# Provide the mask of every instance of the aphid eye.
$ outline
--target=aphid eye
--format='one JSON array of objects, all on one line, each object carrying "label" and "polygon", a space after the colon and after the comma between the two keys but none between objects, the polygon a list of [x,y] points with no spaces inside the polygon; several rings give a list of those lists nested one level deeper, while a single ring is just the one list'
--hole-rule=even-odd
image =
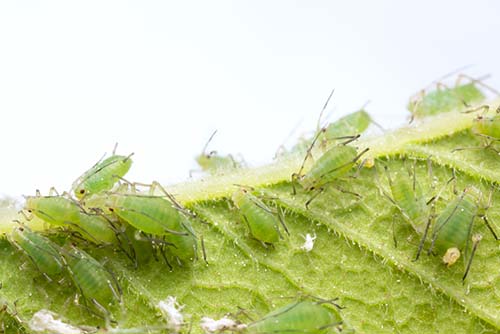
[{"label": "aphid eye", "polygon": [[30,209],[26,210],[30,213],[32,213],[32,210]]},{"label": "aphid eye", "polygon": [[85,192],[84,188],[83,190],[82,188],[79,192],[80,194],[84,194]]},{"label": "aphid eye", "polygon": [[112,208],[108,208],[110,212],[114,212],[114,209]]},{"label": "aphid eye", "polygon": [[17,228],[19,229],[19,231],[23,232],[24,230],[25,229],[21,227]]}]

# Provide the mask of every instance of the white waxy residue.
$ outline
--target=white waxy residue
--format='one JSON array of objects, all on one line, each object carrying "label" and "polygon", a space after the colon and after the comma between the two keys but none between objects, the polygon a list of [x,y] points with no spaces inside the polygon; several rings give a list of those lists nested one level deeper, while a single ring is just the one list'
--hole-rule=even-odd
[{"label": "white waxy residue", "polygon": [[184,322],[184,318],[181,312],[180,312],[184,306],[180,306],[178,302],[176,301],[176,297],[169,296],[164,300],[159,302],[158,307],[166,319],[169,327],[173,332],[178,333],[180,330]]},{"label": "white waxy residue", "polygon": [[315,236],[310,236],[312,235],[308,233],[305,237],[303,236],[302,236],[305,240],[304,244],[300,247],[303,250],[307,252],[309,252],[313,249],[314,245],[314,242],[316,238],[316,234],[313,235]]},{"label": "white waxy residue", "polygon": [[202,317],[200,324],[201,328],[207,333],[213,333],[225,331],[241,331],[246,328],[246,325],[237,322],[225,316],[222,319],[216,320],[206,317]]},{"label": "white waxy residue", "polygon": [[57,318],[57,314],[47,310],[43,309],[34,314],[32,318],[28,324],[30,329],[35,332],[39,332],[55,334],[80,334],[84,333],[82,330],[66,323]]}]

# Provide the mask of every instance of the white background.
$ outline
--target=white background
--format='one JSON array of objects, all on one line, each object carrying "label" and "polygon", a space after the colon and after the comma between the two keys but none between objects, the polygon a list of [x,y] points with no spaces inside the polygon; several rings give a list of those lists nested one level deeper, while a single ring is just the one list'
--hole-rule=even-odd
[{"label": "white background", "polygon": [[332,119],[355,110],[371,99],[368,110],[378,122],[388,127],[404,123],[407,116],[405,108],[409,96],[438,77],[461,66],[472,64],[467,73],[474,75],[492,74],[489,84],[500,88],[500,2],[490,1],[345,1],[100,1],[0,1],[0,157],[0,193],[12,195],[32,194],[37,187],[46,192],[51,185],[66,191],[74,179],[119,143],[119,153],[135,152],[134,165],[128,177],[133,180],[170,183],[188,179],[188,170],[196,167],[193,159],[215,128],[219,131],[210,148],[223,153],[241,153],[253,166],[271,161],[276,149],[299,123],[297,135],[315,126],[320,109],[332,88],[336,90],[331,106]]}]

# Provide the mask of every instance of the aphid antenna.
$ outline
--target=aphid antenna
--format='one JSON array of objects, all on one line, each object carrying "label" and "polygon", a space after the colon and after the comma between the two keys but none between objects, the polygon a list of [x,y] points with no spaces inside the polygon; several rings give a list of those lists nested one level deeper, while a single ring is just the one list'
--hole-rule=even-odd
[{"label": "aphid antenna", "polygon": [[[216,134],[218,130],[215,130],[211,135],[207,141],[204,146],[201,154],[205,156],[207,156],[206,151],[208,147],[208,146]],[[216,151],[213,151],[208,154],[208,155],[212,155],[212,152],[215,152],[216,155]]]},{"label": "aphid antenna", "polygon": [[350,161],[342,165],[332,169],[326,172],[320,176],[320,179],[327,176],[331,173],[333,173],[340,169],[341,169],[347,166],[352,163],[354,163],[362,157],[360,156],[362,156],[369,151],[369,148],[365,148],[363,151],[356,156]]},{"label": "aphid antenna", "polygon": [[318,131],[322,128],[321,125],[321,120],[324,113],[331,99],[332,98],[335,91],[335,88],[333,88],[323,106],[319,115],[317,123],[317,131]]},{"label": "aphid antenna", "polygon": [[115,155],[116,153],[117,148],[118,146],[118,142],[116,142],[114,146],[112,151],[112,155]]},{"label": "aphid antenna", "polygon": [[488,85],[483,82],[483,81],[487,79],[492,75],[488,74],[484,75],[476,79],[468,75],[464,74],[459,74],[457,78],[456,85],[458,85],[462,79],[463,78],[467,79],[471,81],[471,83],[477,84],[493,93],[494,94],[498,96],[500,96],[500,92]]}]

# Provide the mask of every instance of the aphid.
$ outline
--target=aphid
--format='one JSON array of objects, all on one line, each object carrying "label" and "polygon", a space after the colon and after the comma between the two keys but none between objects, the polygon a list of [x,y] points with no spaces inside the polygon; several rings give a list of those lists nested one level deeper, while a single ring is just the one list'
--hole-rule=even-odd
[{"label": "aphid", "polygon": [[105,268],[102,264],[85,252],[77,248],[73,245],[66,245],[63,249],[62,253],[69,272],[75,284],[79,289],[86,303],[88,301],[104,314],[108,314],[108,310],[109,306],[120,300],[122,292],[119,284],[112,272]]},{"label": "aphid", "polygon": [[232,200],[243,218],[249,227],[250,233],[254,238],[266,244],[272,244],[279,241],[281,235],[279,227],[280,223],[287,234],[289,234],[288,230],[284,222],[284,220],[280,211],[275,212],[259,199],[250,193],[247,189],[241,187],[233,193]]},{"label": "aphid", "polygon": [[85,213],[80,205],[75,201],[69,198],[64,194],[61,196],[42,196],[37,190],[37,196],[27,196],[24,208],[28,213],[33,214],[49,224],[64,227],[68,227],[80,233],[86,239],[97,244],[110,244],[116,242],[116,233],[112,225],[103,216]]},{"label": "aphid", "polygon": [[63,273],[64,266],[64,262],[60,253],[59,246],[40,234],[33,232],[26,226],[20,226],[13,229],[11,234],[7,235],[9,242],[24,252],[28,256],[38,269],[41,272],[50,280]]},{"label": "aphid", "polygon": [[217,132],[218,131],[214,131],[205,145],[203,149],[202,153],[195,158],[198,164],[202,170],[208,172],[212,174],[216,174],[224,171],[241,168],[242,164],[234,159],[234,158],[231,154],[224,156],[218,155],[216,151],[210,151],[208,154],[206,150],[209,144]]},{"label": "aphid", "polygon": [[500,141],[500,106],[498,106],[493,116],[484,116],[489,110],[489,105],[484,105],[479,107],[466,111],[466,113],[481,111],[482,109],[483,113],[478,115],[473,121],[471,129],[472,133],[482,138],[483,142],[483,146],[471,147],[455,148],[452,152],[456,151],[472,149],[492,149],[495,153],[500,154],[500,151],[494,147],[494,144]]},{"label": "aphid", "polygon": [[186,215],[187,210],[181,207],[157,182],[153,183],[151,193],[154,193],[154,188],[159,187],[171,199],[170,201],[160,196],[133,194],[124,194],[116,193],[107,195],[104,200],[104,204],[108,210],[126,222],[142,232],[163,237],[163,244],[169,244],[173,246],[169,248],[169,252],[181,260],[192,260],[196,258],[197,246],[197,241],[196,236]]},{"label": "aphid", "polygon": [[98,161],[93,167],[88,170],[75,181],[72,186],[72,190],[77,198],[80,199],[100,192],[109,190],[118,182],[120,178],[126,175],[132,164],[131,157],[133,153],[127,156],[115,155],[116,145],[111,156],[103,160]]},{"label": "aphid", "polygon": [[[473,224],[476,218],[481,218],[497,241],[498,237],[487,219],[486,212],[491,203],[492,192],[487,203],[484,200],[483,195],[480,190],[472,186],[468,186],[463,192],[447,205],[443,211],[437,217],[432,231],[431,240],[431,244],[428,250],[429,255],[435,250],[443,255],[443,262],[448,266],[454,265],[463,252],[465,261],[467,261],[466,269],[462,279],[465,280],[470,269],[475,252],[479,243],[482,238],[479,234],[473,235]],[[418,250],[417,260],[427,236],[430,225],[430,220],[428,223]],[[470,250],[470,242],[472,242],[472,250]]]},{"label": "aphid", "polygon": [[[479,85],[492,91],[498,95],[495,90],[481,82],[481,79],[474,79],[468,76],[462,74],[458,76],[455,87],[450,88],[439,82],[436,83],[436,90],[428,92],[424,89],[409,99],[408,110],[412,113],[412,118],[420,118],[446,112],[456,110],[460,111],[473,105],[483,102],[486,98],[482,91],[476,86]],[[460,84],[460,81],[465,78],[471,81],[465,84]]]},{"label": "aphid", "polygon": [[339,315],[331,310],[322,305],[326,303],[332,304],[340,309],[341,307],[336,304],[332,301],[318,301],[302,300],[290,304],[271,312],[261,319],[247,325],[247,333],[307,333],[316,334],[325,333],[329,328],[342,325],[342,321]]},{"label": "aphid", "polygon": [[419,182],[417,182],[415,170],[416,161],[415,159],[413,166],[413,170],[410,176],[402,175],[396,175],[392,179],[386,166],[385,168],[391,192],[391,196],[384,191],[384,194],[399,210],[405,219],[419,235],[423,235],[427,221],[431,218],[431,212],[428,201],[425,198]]},{"label": "aphid", "polygon": [[[296,193],[295,184],[298,181],[306,191],[311,191],[315,190],[318,192],[310,198],[306,203],[307,208],[311,201],[324,190],[324,186],[337,180],[343,177],[354,167],[361,156],[367,152],[369,148],[364,149],[360,154],[357,149],[347,144],[359,138],[359,135],[354,136],[342,137],[344,139],[348,139],[344,142],[334,146],[324,153],[312,166],[306,174],[302,175],[302,172],[314,146],[319,137],[319,133],[313,141],[310,146],[298,173],[292,174],[293,195]],[[342,192],[352,194],[359,197],[359,195],[336,186],[336,189]]]},{"label": "aphid", "polygon": [[367,112],[363,107],[359,110],[342,117],[334,122],[330,123],[326,128],[323,135],[325,140],[329,140],[334,139],[339,137],[343,137],[350,136],[354,134],[362,134],[371,124],[375,124],[377,127],[381,128],[381,126],[377,124]]}]

